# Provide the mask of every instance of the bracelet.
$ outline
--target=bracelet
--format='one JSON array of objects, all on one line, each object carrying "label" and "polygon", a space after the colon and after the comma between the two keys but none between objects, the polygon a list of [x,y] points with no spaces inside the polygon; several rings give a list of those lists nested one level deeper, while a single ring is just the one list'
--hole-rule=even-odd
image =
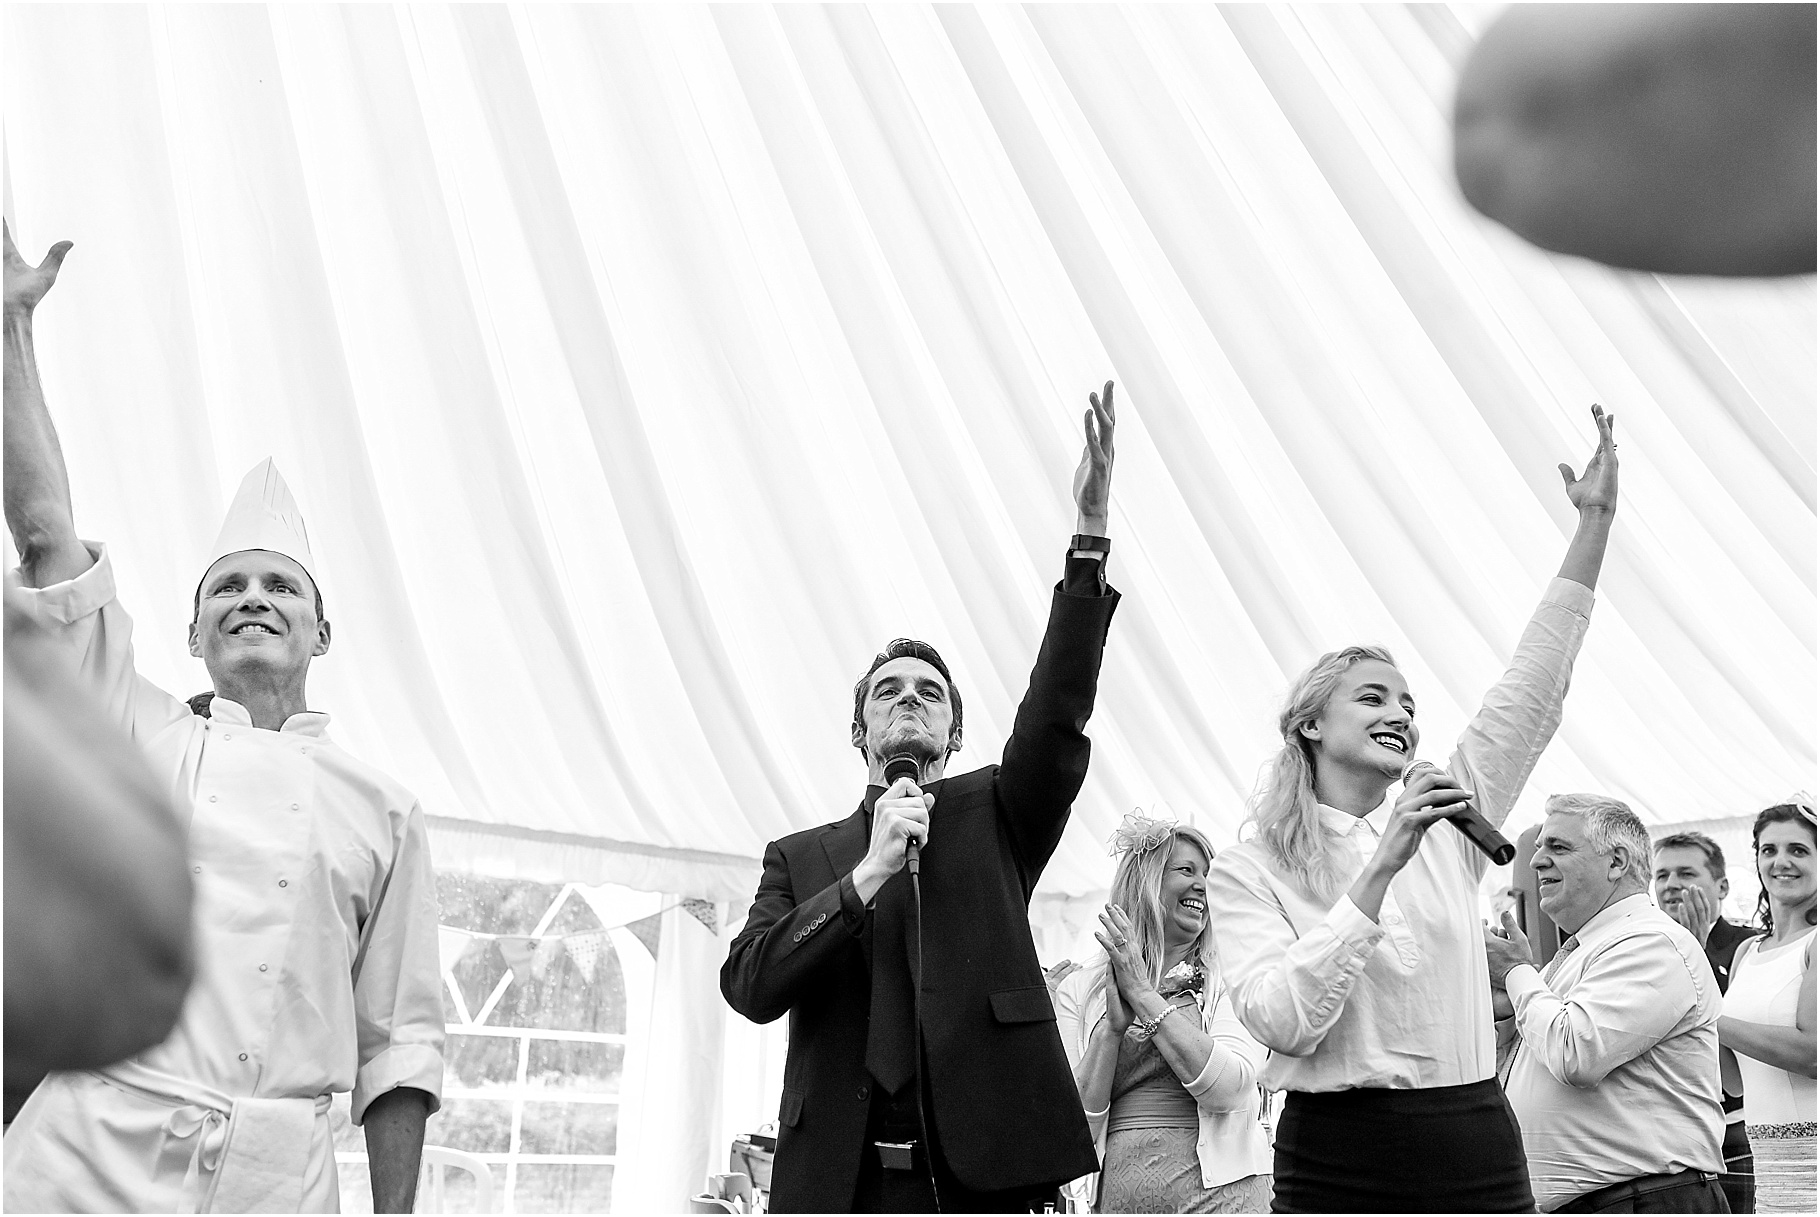
[{"label": "bracelet", "polygon": [[1166,1005],[1165,1009],[1153,1019],[1146,1020],[1140,1019],[1134,1021],[1127,1034],[1132,1039],[1137,1042],[1147,1041],[1155,1035],[1164,1020],[1181,1007],[1172,1003]]}]

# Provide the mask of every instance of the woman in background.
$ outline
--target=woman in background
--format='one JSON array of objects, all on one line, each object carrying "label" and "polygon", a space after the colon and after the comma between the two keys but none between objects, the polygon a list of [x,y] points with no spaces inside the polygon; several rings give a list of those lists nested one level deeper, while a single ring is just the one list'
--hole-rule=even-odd
[{"label": "woman in background", "polygon": [[1115,834],[1113,849],[1120,859],[1097,937],[1105,956],[1063,980],[1056,993],[1058,1023],[1103,1165],[1095,1211],[1122,1213],[1194,1212],[1261,1213],[1268,1209],[1270,1153],[1257,1079],[1264,1051],[1239,1024],[1225,995],[1206,906],[1206,876],[1214,851],[1200,831],[1131,814]]},{"label": "woman in background", "polygon": [[1739,946],[1719,1025],[1720,1044],[1736,1053],[1743,1083],[1746,1127],[1760,1177],[1769,1162],[1813,1172],[1816,1141],[1815,947],[1816,937],[1815,811],[1811,798],[1799,796],[1760,812],[1753,826],[1753,847],[1761,888],[1756,919],[1764,934]]}]

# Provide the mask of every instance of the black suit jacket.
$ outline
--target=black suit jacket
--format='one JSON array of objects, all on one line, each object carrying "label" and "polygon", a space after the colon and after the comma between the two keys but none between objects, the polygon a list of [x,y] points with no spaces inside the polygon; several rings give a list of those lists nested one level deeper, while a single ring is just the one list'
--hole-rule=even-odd
[{"label": "black suit jacket", "polygon": [[[1099,1168],[1027,922],[1030,895],[1056,846],[1088,767],[1090,744],[1083,731],[1092,710],[1105,638],[1118,596],[1070,596],[1057,587],[1043,644],[1000,764],[926,785],[934,796],[929,843],[922,853],[924,1036],[934,1123],[947,1166],[966,1188],[987,1191],[1060,1183]],[[770,1204],[773,1211],[846,1211],[853,1205],[873,1082],[865,1065],[873,937],[904,932],[906,873],[891,877],[862,917],[843,915],[843,899],[858,909],[850,875],[869,847],[864,804],[845,819],[770,844],[751,914],[721,970],[721,990],[734,1010],[757,1022],[792,1018]]]},{"label": "black suit jacket", "polygon": [[1730,971],[1737,948],[1743,942],[1756,936],[1759,931],[1749,926],[1732,923],[1721,915],[1709,932],[1704,948],[1722,994],[1728,990]]}]

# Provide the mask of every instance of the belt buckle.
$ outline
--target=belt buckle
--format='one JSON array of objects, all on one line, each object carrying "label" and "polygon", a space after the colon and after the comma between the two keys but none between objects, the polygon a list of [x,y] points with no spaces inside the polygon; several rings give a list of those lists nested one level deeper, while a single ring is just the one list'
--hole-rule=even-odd
[{"label": "belt buckle", "polygon": [[907,1171],[914,1170],[914,1155],[915,1141],[903,1142],[875,1141],[874,1145],[879,1154],[881,1164],[885,1169]]}]

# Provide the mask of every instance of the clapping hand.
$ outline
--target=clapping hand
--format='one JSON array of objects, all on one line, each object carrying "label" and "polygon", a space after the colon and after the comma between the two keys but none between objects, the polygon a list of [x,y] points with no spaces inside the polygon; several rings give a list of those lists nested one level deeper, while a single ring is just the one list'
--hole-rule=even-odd
[{"label": "clapping hand", "polygon": [[1109,959],[1111,983],[1106,986],[1109,1022],[1114,1033],[1122,1034],[1131,1025],[1133,997],[1149,984],[1147,969],[1135,940],[1129,916],[1117,904],[1109,904],[1100,915],[1103,930],[1095,930],[1095,938],[1106,951]]},{"label": "clapping hand", "polygon": [[1681,889],[1678,902],[1665,906],[1663,911],[1689,931],[1703,947],[1719,917],[1719,910],[1703,889],[1687,886]]},{"label": "clapping hand", "polygon": [[1501,913],[1499,927],[1485,927],[1484,935],[1490,979],[1494,992],[1504,988],[1507,974],[1519,965],[1534,963],[1529,942],[1510,909]]}]

